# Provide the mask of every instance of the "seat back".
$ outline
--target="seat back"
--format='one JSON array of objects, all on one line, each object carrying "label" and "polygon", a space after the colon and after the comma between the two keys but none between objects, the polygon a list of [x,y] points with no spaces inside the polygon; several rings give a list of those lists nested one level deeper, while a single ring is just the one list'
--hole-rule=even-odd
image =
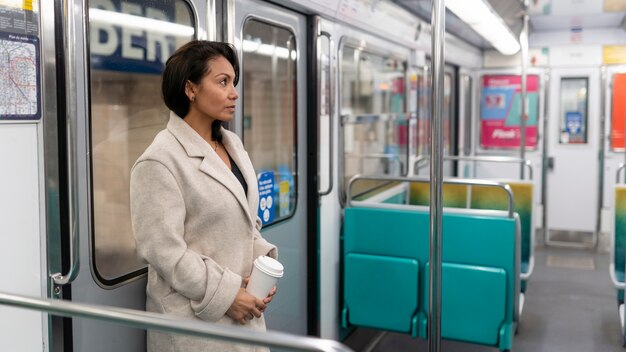
[{"label": "seat back", "polygon": [[[403,205],[383,205],[363,207],[359,205],[345,209],[344,226],[344,292],[343,327],[353,325],[407,333],[426,338],[428,307],[429,214],[426,207]],[[457,340],[493,346],[510,347],[518,310],[520,237],[518,217],[508,217],[506,212],[483,210],[447,209],[443,213],[442,260],[442,337]]]},{"label": "seat back", "polygon": [[[613,240],[613,253],[614,277],[618,283],[624,283],[625,279],[626,253],[626,185],[622,184],[617,184],[615,187],[614,223]],[[624,294],[623,290],[618,290],[618,300],[623,301],[624,299]]]}]

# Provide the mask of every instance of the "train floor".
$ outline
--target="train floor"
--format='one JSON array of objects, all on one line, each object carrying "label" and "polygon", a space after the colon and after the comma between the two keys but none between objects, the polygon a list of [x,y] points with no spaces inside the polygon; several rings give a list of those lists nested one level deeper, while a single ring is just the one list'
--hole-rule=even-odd
[{"label": "train floor", "polygon": [[[622,341],[616,297],[616,292],[610,280],[609,272],[610,254],[607,246],[601,242],[598,250],[546,247],[539,245],[535,252],[535,269],[527,288],[524,308],[517,334],[514,339],[513,352],[542,352],[546,351],[589,352],[623,352]],[[413,339],[408,335],[364,329],[358,329],[343,342],[358,352],[385,352],[428,351],[428,343],[420,339]],[[493,348],[443,340],[441,346],[442,352],[497,352],[498,348]]]}]

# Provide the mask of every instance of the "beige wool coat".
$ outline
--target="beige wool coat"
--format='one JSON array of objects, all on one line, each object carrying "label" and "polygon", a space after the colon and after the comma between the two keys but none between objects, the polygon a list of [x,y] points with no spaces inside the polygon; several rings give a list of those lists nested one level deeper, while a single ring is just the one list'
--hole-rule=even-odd
[{"label": "beige wool coat", "polygon": [[[248,187],[247,198],[239,181],[207,142],[177,115],[172,112],[166,129],[160,132],[132,168],[130,181],[131,215],[138,255],[148,263],[148,274],[146,310],[181,317],[234,326],[241,326],[225,315],[234,300],[244,278],[251,273],[253,259],[262,255],[277,256],[276,248],[260,236],[260,220],[257,216],[258,198],[257,178],[251,162],[239,138],[232,132],[222,129],[223,145],[242,172]],[[197,351],[265,351],[265,349],[175,334],[167,334],[148,331],[147,348],[148,352]],[[264,316],[251,320],[244,326],[256,330],[265,330]]]}]

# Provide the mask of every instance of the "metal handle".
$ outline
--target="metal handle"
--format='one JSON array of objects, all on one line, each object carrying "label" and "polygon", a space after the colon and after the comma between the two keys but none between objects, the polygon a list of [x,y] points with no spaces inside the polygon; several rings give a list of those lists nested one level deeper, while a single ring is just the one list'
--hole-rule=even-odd
[{"label": "metal handle", "polygon": [[[527,159],[516,158],[510,157],[486,156],[444,156],[443,159],[453,161],[473,161],[482,162],[505,163],[514,163],[522,165],[527,167],[529,171],[529,179],[532,180],[533,178],[533,171],[532,162]],[[421,155],[414,161],[414,168],[415,174],[420,167],[419,163],[420,164],[426,160],[430,160],[430,156],[425,155]]]},{"label": "metal handle", "polygon": [[[50,275],[54,285],[59,286],[65,285],[70,283],[77,277],[79,270],[79,257],[77,252],[79,247],[79,240],[77,230],[78,208],[78,194],[77,189],[78,172],[76,163],[77,123],[77,91],[75,71],[75,58],[76,52],[75,41],[76,39],[74,23],[74,0],[66,0],[64,3],[64,41],[66,86],[66,131],[67,153],[68,197],[69,232],[70,236],[69,246],[70,268],[66,274],[60,273],[54,273]],[[81,16],[82,20],[87,16]]]},{"label": "metal handle", "polygon": [[620,175],[621,171],[625,169],[626,168],[626,164],[624,163],[620,163],[616,171],[616,183],[620,183]]},{"label": "metal handle", "polygon": [[[506,193],[508,198],[508,217],[514,217],[513,192],[509,185],[503,182],[470,179],[454,178],[443,178],[443,184],[452,184],[474,186],[483,186],[499,188],[503,189]],[[425,177],[415,176],[408,177],[379,175],[372,176],[362,175],[355,175],[350,179],[348,184],[346,206],[353,206],[352,199],[352,187],[355,182],[359,180],[389,181],[404,182],[431,183],[430,179]]]},{"label": "metal handle", "polygon": [[620,282],[617,278],[615,270],[615,266],[613,262],[611,262],[610,265],[609,271],[611,280],[613,284],[616,289],[625,289],[626,287],[626,283],[624,282]]},{"label": "metal handle", "polygon": [[46,312],[59,316],[87,318],[116,323],[134,328],[149,329],[212,338],[234,342],[303,351],[342,352],[352,352],[351,349],[336,341],[295,335],[281,332],[263,332],[237,327],[202,321],[184,319],[161,314],[128,309],[93,305],[48,299],[42,299],[4,293],[0,293],[0,304]]},{"label": "metal handle", "polygon": [[[321,54],[319,42],[319,37],[327,37],[329,42],[328,46],[329,60],[328,66],[329,72],[329,107],[328,111],[329,129],[329,175],[328,188],[325,190],[319,190],[319,196],[329,195],[333,188],[333,182],[334,178],[333,175],[334,135],[333,116],[335,116],[335,78],[332,62],[332,54],[333,42],[331,34],[328,32],[320,30],[318,34],[318,71],[320,75],[322,74],[321,67]],[[321,89],[320,85],[321,79],[318,79],[318,97],[321,97]],[[319,20],[318,22],[318,30],[320,27]],[[321,113],[319,117],[321,121]]]}]

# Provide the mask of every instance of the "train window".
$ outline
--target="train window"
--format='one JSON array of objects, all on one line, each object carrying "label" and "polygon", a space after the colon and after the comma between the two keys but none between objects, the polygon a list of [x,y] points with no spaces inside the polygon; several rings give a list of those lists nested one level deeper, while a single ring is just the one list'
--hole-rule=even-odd
[{"label": "train window", "polygon": [[[343,164],[344,190],[349,179],[355,174],[406,174],[408,162],[408,140],[409,118],[405,111],[406,107],[406,61],[385,55],[374,53],[346,44],[341,48],[340,59],[341,75],[340,82],[342,123],[343,127],[344,153]],[[372,182],[358,182],[354,188],[353,194],[358,194],[377,187],[380,183]]]},{"label": "train window", "polygon": [[562,78],[560,91],[559,144],[587,144],[587,116],[588,94],[588,78]]},{"label": "train window", "polygon": [[[520,145],[521,85],[521,75],[505,75],[499,74],[497,75],[485,75],[481,77],[481,92],[479,128],[480,132],[480,147],[484,149],[519,149]],[[526,145],[526,149],[536,149],[538,142],[539,93],[539,75],[527,75],[527,94]]]},{"label": "train window", "polygon": [[430,119],[431,113],[430,109],[431,101],[431,89],[430,80],[427,67],[418,75],[418,112],[417,135],[417,143],[416,154],[419,155],[429,154],[430,134]]},{"label": "train window", "polygon": [[[297,56],[295,37],[291,30],[250,18],[243,27],[242,60],[243,94],[243,142],[258,173],[260,183],[262,179],[274,189],[268,190],[270,197],[261,198],[261,216],[264,226],[289,217],[295,210],[297,183],[296,136],[297,90],[296,64]],[[265,203],[262,199],[267,199],[270,203]]]},{"label": "train window", "polygon": [[626,95],[626,73],[618,73],[613,75],[612,81],[611,104],[611,131],[610,135],[611,141],[611,149],[615,151],[624,151],[624,142],[626,115]]},{"label": "train window", "polygon": [[[431,77],[429,68],[424,69],[424,74],[419,77],[418,82],[418,100],[419,104],[418,125],[418,143],[416,151],[417,155],[429,155],[430,135],[431,107],[431,98],[432,92]],[[444,72],[444,98],[443,123],[444,155],[448,155],[452,154],[454,138],[453,125],[455,111],[454,106],[454,85],[453,75],[449,72]]]},{"label": "train window", "polygon": [[160,88],[161,74],[166,59],[180,46],[194,37],[195,31],[192,10],[184,0],[119,1],[90,0],[89,18],[90,34],[90,60],[91,142],[93,221],[92,256],[94,273],[101,284],[109,286],[115,285],[142,273],[146,266],[137,259],[130,218],[129,195],[129,183],[131,167],[159,131],[165,128],[168,118],[168,110],[162,101]]}]

